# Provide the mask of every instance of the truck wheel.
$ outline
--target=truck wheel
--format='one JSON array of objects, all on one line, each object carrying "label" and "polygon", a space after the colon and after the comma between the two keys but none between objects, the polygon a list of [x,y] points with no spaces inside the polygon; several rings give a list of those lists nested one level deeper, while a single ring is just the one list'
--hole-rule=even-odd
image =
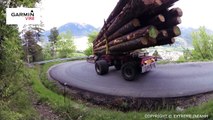
[{"label": "truck wheel", "polygon": [[117,60],[116,60],[114,64],[114,66],[116,70],[120,70],[121,68],[121,62]]},{"label": "truck wheel", "polygon": [[138,75],[137,64],[136,64],[133,62],[128,62],[130,63],[126,63],[122,66],[121,70],[123,78],[128,81],[133,81],[136,77]]},{"label": "truck wheel", "polygon": [[95,65],[95,69],[97,74],[99,75],[103,75],[108,73],[109,68],[108,63],[104,60],[100,60],[96,62]]},{"label": "truck wheel", "polygon": [[114,65],[116,70],[120,70],[121,69],[121,65],[117,65],[119,64],[115,65]]},{"label": "truck wheel", "polygon": [[142,70],[141,66],[137,66],[138,73],[141,73],[142,71]]}]

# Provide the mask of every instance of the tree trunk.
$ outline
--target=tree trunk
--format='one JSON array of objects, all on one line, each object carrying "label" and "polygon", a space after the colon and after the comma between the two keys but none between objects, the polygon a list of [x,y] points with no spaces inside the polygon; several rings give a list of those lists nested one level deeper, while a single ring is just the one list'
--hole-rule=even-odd
[{"label": "tree trunk", "polygon": [[170,44],[176,43],[175,42],[175,38],[164,38],[166,39],[157,40],[157,46],[165,45]]},{"label": "tree trunk", "polygon": [[[158,35],[158,30],[153,26],[148,26],[146,27],[145,27],[141,29],[135,31],[124,36],[123,36],[111,41],[107,41],[110,43],[108,43],[110,47],[121,43],[129,41],[142,37],[146,37],[155,39]],[[99,47],[98,47],[94,49],[94,51],[101,50],[101,49],[105,49],[106,47],[106,45],[104,45]]]},{"label": "tree trunk", "polygon": [[128,52],[137,49],[148,47],[162,45],[171,44],[175,42],[174,36],[175,37],[181,34],[180,28],[176,26],[181,23],[180,17],[184,14],[180,8],[175,8],[169,9],[177,0],[123,0],[125,1],[120,0],[104,24],[97,38],[93,43],[94,54],[105,54],[107,50],[107,52],[115,53]]},{"label": "tree trunk", "polygon": [[167,29],[168,35],[168,37],[176,37],[180,35],[181,33],[180,28],[178,26],[174,26],[174,27]]},{"label": "tree trunk", "polygon": [[[130,32],[136,30],[139,26],[140,28],[140,23],[138,19],[134,19],[130,21],[130,22],[123,26],[117,31],[110,36],[108,37],[108,41],[110,41],[114,39],[124,35]],[[99,43],[98,42],[96,46],[95,44],[95,47],[98,47],[105,44],[106,43],[106,39],[102,38]]]}]

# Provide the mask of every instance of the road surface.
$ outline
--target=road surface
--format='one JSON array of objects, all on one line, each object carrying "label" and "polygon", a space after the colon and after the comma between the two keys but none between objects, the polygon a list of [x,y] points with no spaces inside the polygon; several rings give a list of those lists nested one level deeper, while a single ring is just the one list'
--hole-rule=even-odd
[{"label": "road surface", "polygon": [[77,61],[73,62],[69,62],[57,65],[53,67],[49,70],[49,74],[52,79],[65,83],[70,86],[78,88],[95,93],[117,96],[124,96],[142,98],[161,98],[180,97],[189,96],[213,91],[213,62],[203,63],[187,63],[177,64],[157,65],[157,68],[145,74],[141,74],[135,81],[125,81],[122,77],[120,71],[115,71],[114,67],[110,67],[109,74],[102,76],[97,75],[95,71],[94,64],[88,63],[85,61]]}]

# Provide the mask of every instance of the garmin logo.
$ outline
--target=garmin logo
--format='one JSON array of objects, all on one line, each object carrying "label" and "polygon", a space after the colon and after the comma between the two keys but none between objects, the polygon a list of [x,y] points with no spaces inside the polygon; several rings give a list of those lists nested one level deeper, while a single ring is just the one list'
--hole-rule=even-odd
[{"label": "garmin logo", "polygon": [[34,20],[34,13],[32,9],[29,13],[19,12],[21,13],[14,13],[16,12],[11,13],[11,16],[14,17],[25,17],[26,20]]},{"label": "garmin logo", "polygon": [[40,9],[36,8],[7,8],[6,11],[7,16],[6,21],[7,19],[7,24],[22,24],[20,25],[27,24],[40,24]]}]

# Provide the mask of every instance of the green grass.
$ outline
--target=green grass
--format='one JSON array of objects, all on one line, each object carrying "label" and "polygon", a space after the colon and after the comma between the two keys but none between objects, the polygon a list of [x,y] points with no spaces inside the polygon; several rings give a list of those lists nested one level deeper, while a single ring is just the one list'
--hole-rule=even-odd
[{"label": "green grass", "polygon": [[72,56],[70,57],[82,57],[87,56],[83,53],[72,53]]},{"label": "green grass", "polygon": [[[159,114],[163,115],[164,114],[168,115],[181,114],[183,115],[188,114],[205,114],[209,115],[209,120],[213,119],[213,101],[203,104],[199,106],[190,108],[185,110],[182,112],[178,112],[174,110],[168,110],[154,111],[150,112],[144,111],[135,112],[133,111],[124,113],[119,111],[107,109],[108,108],[96,107],[89,107],[83,104],[67,98],[65,98],[65,103],[63,95],[57,93],[47,88],[41,82],[48,79],[45,75],[49,67],[58,63],[49,63],[47,64],[46,64],[41,67],[37,66],[36,69],[31,69],[30,72],[32,73],[33,77],[32,76],[33,84],[33,88],[38,95],[40,100],[49,104],[53,109],[55,111],[63,117],[63,119],[76,119],[95,120],[144,120],[148,119],[151,120],[157,119],[156,120],[158,119],[154,117],[149,118],[145,118],[147,114],[150,115],[150,114],[155,115]],[[43,72],[40,74],[42,78],[42,81],[40,79],[38,75],[38,71]],[[46,84],[51,84],[53,83],[48,82],[46,81]],[[184,118],[178,118],[176,120],[181,120]]]},{"label": "green grass", "polygon": [[30,95],[28,92],[28,89],[24,88],[25,89],[20,90],[13,96],[7,100],[5,101],[0,101],[0,120],[37,120],[39,119],[37,111],[33,107],[31,100]]}]

